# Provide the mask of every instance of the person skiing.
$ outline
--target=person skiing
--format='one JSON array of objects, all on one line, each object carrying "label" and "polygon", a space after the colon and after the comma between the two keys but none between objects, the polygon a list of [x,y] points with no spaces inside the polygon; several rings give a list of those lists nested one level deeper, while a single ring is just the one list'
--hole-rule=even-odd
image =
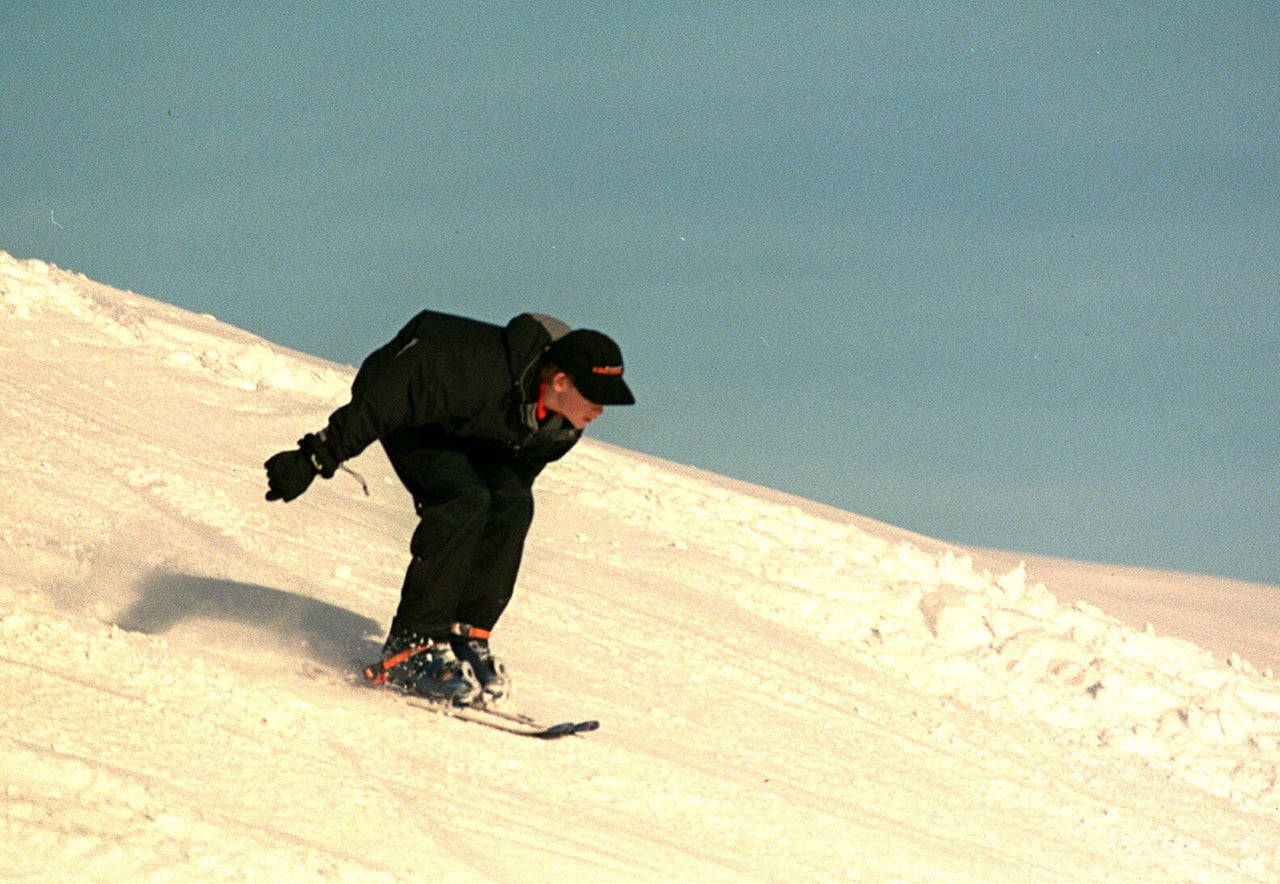
[{"label": "person skiing", "polygon": [[623,360],[616,342],[599,331],[571,327],[546,315],[522,313],[504,326],[426,310],[411,320],[392,340],[366,357],[353,381],[350,402],[333,412],[325,429],[303,436],[295,450],[280,452],[266,461],[268,500],[290,502],[305,492],[317,475],[326,478],[378,440],[398,477],[410,493],[420,520],[410,542],[411,558],[380,662],[365,670],[366,677],[432,700],[458,705],[482,704],[501,698],[510,690],[506,669],[490,650],[489,637],[512,596],[533,511],[532,484],[545,465],[565,455],[606,406],[634,404],[635,399],[623,378]]}]

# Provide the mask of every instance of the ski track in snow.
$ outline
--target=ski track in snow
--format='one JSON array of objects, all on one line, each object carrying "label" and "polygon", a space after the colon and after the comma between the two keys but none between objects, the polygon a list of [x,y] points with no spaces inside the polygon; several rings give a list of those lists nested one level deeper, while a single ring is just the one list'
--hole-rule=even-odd
[{"label": "ski track in snow", "polygon": [[0,879],[295,880],[555,880],[571,874],[605,880],[1276,880],[1280,875],[1280,692],[1270,670],[1122,623],[1087,600],[1064,604],[1024,566],[993,574],[962,549],[903,540],[903,531],[588,440],[542,475],[521,585],[495,640],[517,677],[517,706],[543,719],[600,718],[602,731],[549,744],[510,736],[412,708],[393,694],[356,684],[354,668],[377,651],[397,598],[415,517],[380,452],[357,459],[373,496],[341,474],[288,506],[264,503],[261,464],[345,403],[352,370],[283,349],[221,323],[0,251],[0,477],[0,686],[6,715],[0,733]]}]

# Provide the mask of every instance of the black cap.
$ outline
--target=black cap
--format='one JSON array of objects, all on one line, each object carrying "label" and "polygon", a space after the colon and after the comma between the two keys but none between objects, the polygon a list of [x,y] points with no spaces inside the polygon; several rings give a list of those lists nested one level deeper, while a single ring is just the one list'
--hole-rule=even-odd
[{"label": "black cap", "polygon": [[570,375],[579,392],[588,400],[598,405],[630,405],[635,403],[635,399],[622,377],[624,369],[621,351],[612,339],[600,332],[587,329],[578,329],[570,332],[552,344],[548,356],[558,367]]}]

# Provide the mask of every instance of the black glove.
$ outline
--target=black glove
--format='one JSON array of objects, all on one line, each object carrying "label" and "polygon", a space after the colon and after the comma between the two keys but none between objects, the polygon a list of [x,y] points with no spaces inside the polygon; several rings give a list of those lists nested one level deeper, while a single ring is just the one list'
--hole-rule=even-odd
[{"label": "black glove", "polygon": [[298,450],[281,452],[268,459],[264,465],[267,473],[269,489],[265,497],[269,501],[281,500],[287,503],[297,498],[309,488],[316,475],[329,479],[334,475],[339,463],[329,450],[322,436],[309,434],[299,441]]}]

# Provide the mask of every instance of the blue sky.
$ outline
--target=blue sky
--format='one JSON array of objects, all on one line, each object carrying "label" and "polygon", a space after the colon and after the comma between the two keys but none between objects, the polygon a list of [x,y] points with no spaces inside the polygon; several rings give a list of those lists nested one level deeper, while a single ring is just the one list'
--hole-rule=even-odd
[{"label": "blue sky", "polygon": [[622,343],[638,406],[613,410],[590,431],[606,441],[810,497],[952,542],[1280,582],[1280,6],[1272,3],[743,3],[729,4],[0,4],[0,248],[223,319],[285,345],[353,365],[423,307],[501,321],[529,309],[609,332]]}]

